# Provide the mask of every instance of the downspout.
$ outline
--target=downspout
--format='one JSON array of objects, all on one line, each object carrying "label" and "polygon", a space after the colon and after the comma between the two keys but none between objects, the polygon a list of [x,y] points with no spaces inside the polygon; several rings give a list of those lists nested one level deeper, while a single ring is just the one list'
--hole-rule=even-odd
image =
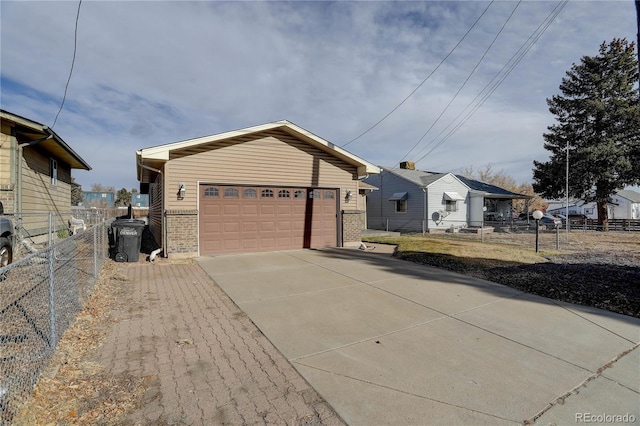
[{"label": "downspout", "polygon": [[160,243],[161,248],[164,250],[164,257],[168,257],[168,254],[166,250],[167,232],[166,226],[165,205],[165,189],[164,175],[161,170],[155,169],[145,165],[139,160],[137,165],[140,167],[159,174],[162,179],[162,191],[161,224],[162,228],[161,235],[162,240]]},{"label": "downspout", "polygon": [[424,199],[423,220],[423,235],[426,234],[428,226],[427,225],[427,210],[428,206],[427,199],[427,189],[428,188],[424,187],[422,188],[424,195]]}]

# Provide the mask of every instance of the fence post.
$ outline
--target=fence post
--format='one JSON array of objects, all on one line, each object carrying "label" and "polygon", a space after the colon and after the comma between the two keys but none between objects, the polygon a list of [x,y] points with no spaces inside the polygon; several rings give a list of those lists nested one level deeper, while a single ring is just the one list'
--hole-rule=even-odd
[{"label": "fence post", "polygon": [[52,349],[56,347],[56,342],[57,338],[56,333],[56,322],[55,299],[55,287],[54,258],[55,260],[54,252],[55,248],[50,248],[48,253],[49,259],[49,311],[50,329],[50,333],[49,344]]},{"label": "fence post", "polygon": [[53,221],[53,213],[50,211],[48,214],[48,230],[49,228],[48,237],[48,246],[51,246],[52,244]]},{"label": "fence post", "polygon": [[98,225],[94,225],[96,226],[93,226],[94,230],[93,234],[94,256],[94,278],[97,279],[98,277],[98,249],[99,245],[98,238]]}]

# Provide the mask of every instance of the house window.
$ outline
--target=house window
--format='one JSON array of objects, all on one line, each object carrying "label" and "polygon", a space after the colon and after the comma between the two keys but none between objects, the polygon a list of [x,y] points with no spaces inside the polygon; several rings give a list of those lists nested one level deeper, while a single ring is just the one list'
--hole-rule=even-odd
[{"label": "house window", "polygon": [[388,200],[394,202],[395,206],[395,213],[407,213],[408,203],[407,201],[408,197],[408,192],[397,192],[392,195]]},{"label": "house window", "polygon": [[454,212],[458,210],[457,207],[457,201],[455,200],[445,200],[445,211],[450,212]]},{"label": "house window", "polygon": [[57,173],[58,175],[57,166],[57,161],[54,159],[50,159],[50,169],[51,185],[56,186],[57,184]]},{"label": "house window", "polygon": [[207,187],[204,192],[204,196],[207,197],[218,197],[219,195],[219,193],[218,188],[214,187]]}]

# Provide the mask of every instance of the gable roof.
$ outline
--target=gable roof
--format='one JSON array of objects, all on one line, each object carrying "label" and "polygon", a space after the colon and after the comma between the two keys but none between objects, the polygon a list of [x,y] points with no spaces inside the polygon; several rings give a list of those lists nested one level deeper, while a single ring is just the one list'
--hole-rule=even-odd
[{"label": "gable roof", "polygon": [[407,169],[387,167],[383,167],[383,169],[393,174],[411,182],[421,187],[425,187],[433,183],[449,173],[434,173]]},{"label": "gable roof", "polygon": [[456,175],[462,182],[472,190],[483,192],[493,198],[504,198],[515,199],[513,198],[530,199],[534,197],[528,195],[515,193],[500,187],[477,180],[471,179],[461,175]]},{"label": "gable roof", "polygon": [[450,175],[455,177],[471,190],[476,191],[483,192],[485,196],[493,198],[516,199],[529,199],[534,197],[526,195],[512,192],[500,187],[465,177],[461,175],[457,175],[450,173],[444,173],[430,172],[398,168],[384,168],[384,169],[421,187],[425,187],[430,185],[445,176]]},{"label": "gable roof", "polygon": [[640,193],[637,192],[632,190],[621,190],[615,194],[626,199],[632,202],[633,203],[640,203]]},{"label": "gable roof", "polygon": [[0,109],[0,116],[3,121],[7,121],[13,124],[17,136],[21,144],[36,145],[41,149],[47,152],[53,157],[59,161],[65,162],[73,169],[78,169],[91,170],[91,166],[81,157],[59,136],[49,127],[42,124],[10,112]]},{"label": "gable roof", "polygon": [[332,155],[349,164],[356,166],[360,176],[380,173],[380,168],[331,143],[296,125],[286,120],[274,122],[237,130],[157,146],[140,149],[136,153],[138,173],[138,179],[142,181],[143,166],[149,166],[158,170],[169,159],[172,151],[192,149],[236,138],[245,137],[252,134],[276,130],[283,131],[303,141]]}]

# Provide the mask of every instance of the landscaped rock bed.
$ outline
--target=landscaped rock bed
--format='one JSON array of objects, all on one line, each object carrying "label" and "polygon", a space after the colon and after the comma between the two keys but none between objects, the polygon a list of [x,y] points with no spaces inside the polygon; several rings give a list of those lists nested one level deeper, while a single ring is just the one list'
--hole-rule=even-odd
[{"label": "landscaped rock bed", "polygon": [[599,308],[626,315],[640,318],[640,253],[632,251],[586,251],[577,253],[546,255],[549,262],[514,266],[483,268],[461,262],[454,256],[438,254],[411,253],[407,254],[397,253],[399,258],[462,273],[495,282],[535,294],[557,300]]}]

